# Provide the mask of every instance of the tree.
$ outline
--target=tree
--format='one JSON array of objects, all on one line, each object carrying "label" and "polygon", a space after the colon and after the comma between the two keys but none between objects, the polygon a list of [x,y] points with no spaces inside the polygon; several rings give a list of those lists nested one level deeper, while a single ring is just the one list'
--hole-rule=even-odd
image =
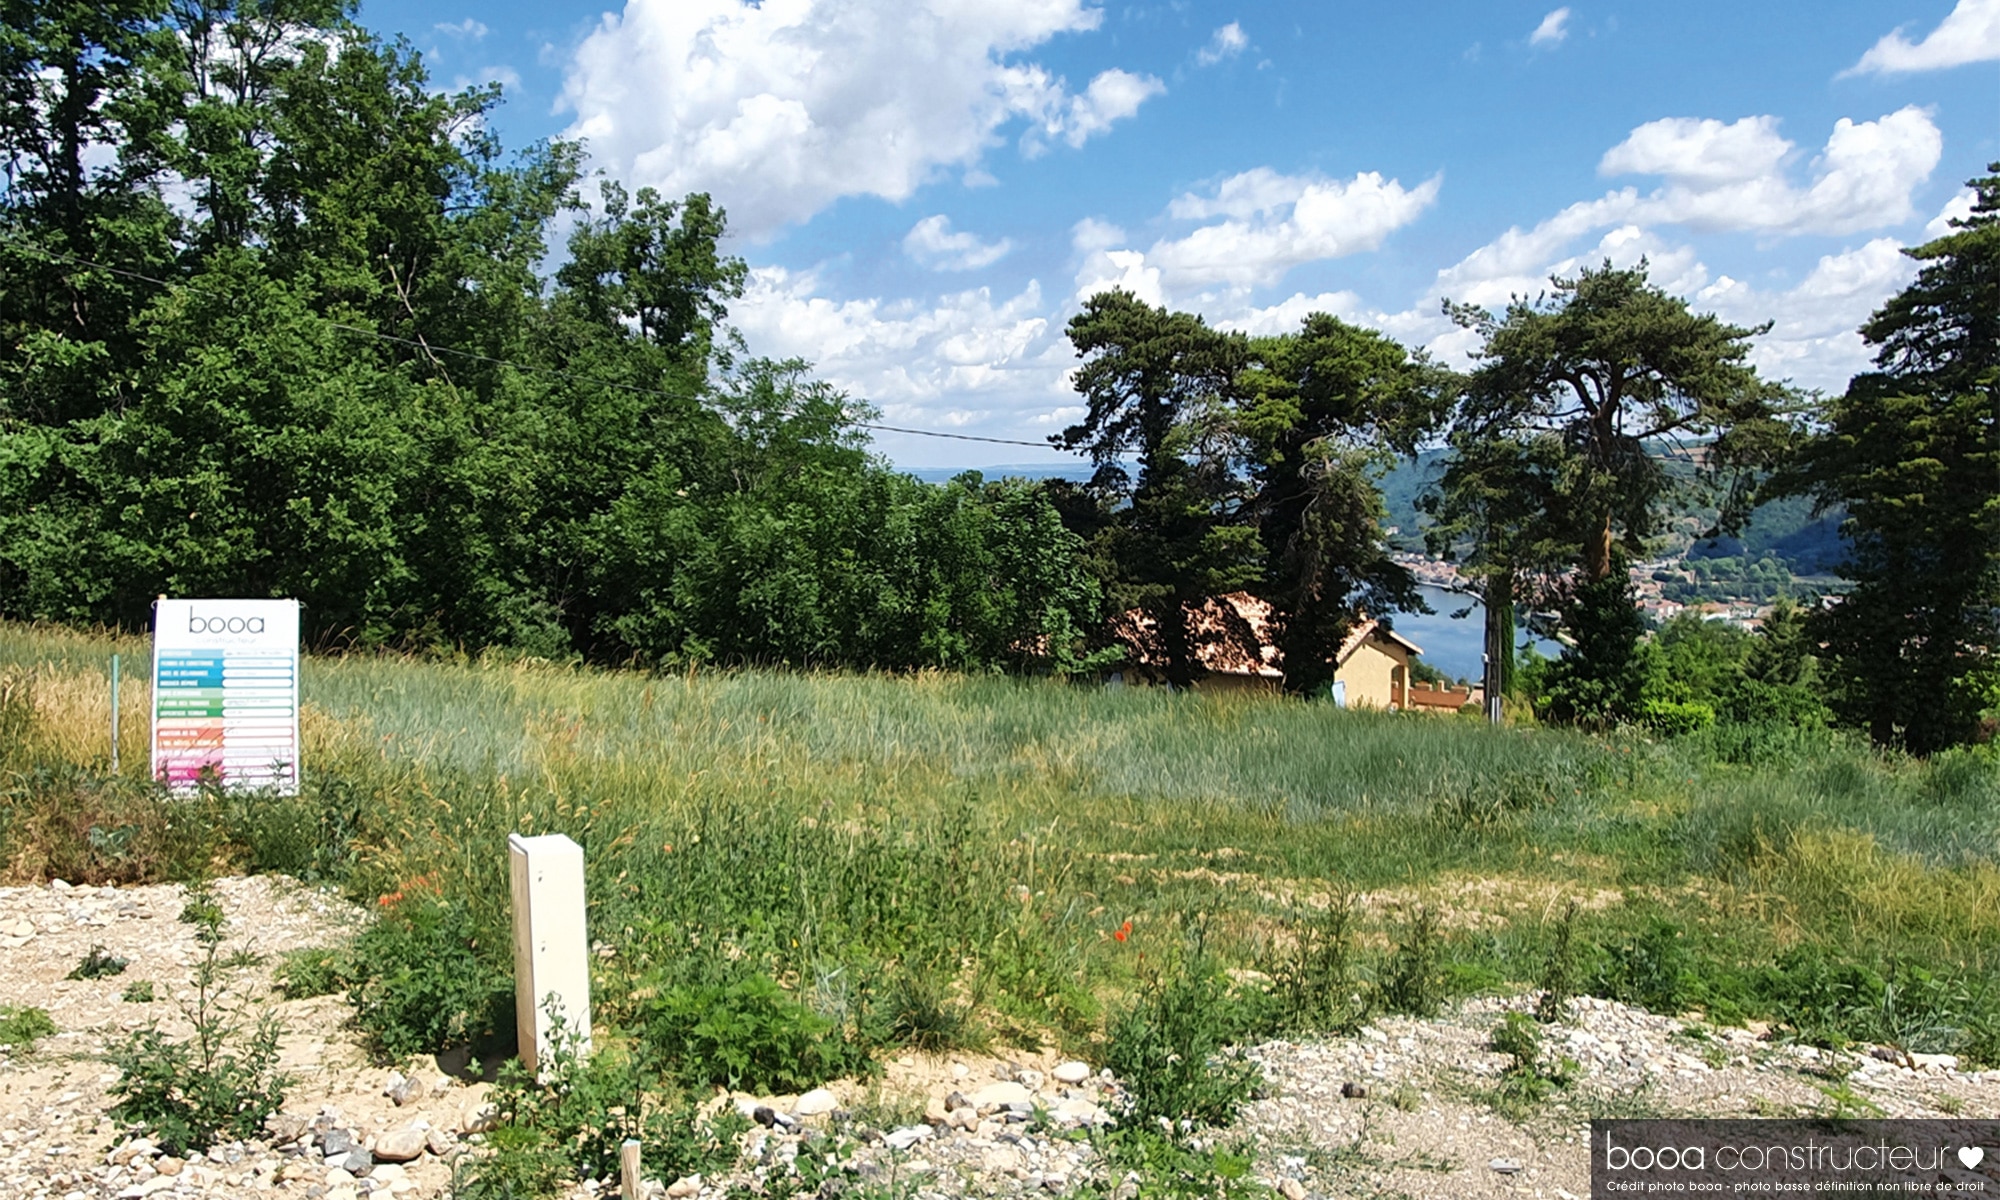
[{"label": "tree", "polygon": [[1883,306],[1860,331],[1877,349],[1874,371],[1857,376],[1827,410],[1794,466],[1774,480],[1773,492],[1812,495],[1822,509],[1844,503],[1849,556],[1842,570],[1855,586],[1816,621],[1839,715],[1867,728],[1873,741],[1927,754],[1972,737],[1981,710],[2000,705],[2000,162],[1971,184],[1976,196],[1972,212],[1943,237],[1905,252],[1924,265],[1915,282]]},{"label": "tree", "polygon": [[[1755,329],[1726,324],[1649,283],[1646,263],[1622,270],[1609,264],[1551,280],[1555,295],[1513,300],[1501,318],[1474,306],[1445,303],[1446,313],[1484,339],[1453,420],[1453,452],[1432,510],[1443,518],[1437,541],[1462,547],[1479,569],[1488,599],[1489,699],[1503,689],[1512,610],[1525,574],[1555,577],[1572,568],[1579,578],[1539,600],[1556,600],[1576,637],[1587,624],[1596,656],[1633,645],[1623,613],[1584,611],[1591,605],[1630,606],[1629,587],[1602,586],[1625,557],[1642,555],[1675,486],[1662,456],[1672,450],[1696,460],[1701,483],[1723,486],[1722,525],[1732,527],[1746,516],[1752,492],[1750,468],[1769,463],[1782,442],[1784,389],[1762,381],[1747,360]],[[1625,718],[1632,663],[1579,662],[1571,667],[1594,681],[1561,707],[1595,721]]]},{"label": "tree", "polygon": [[1256,591],[1271,605],[1273,631],[1282,654],[1286,690],[1305,695],[1319,691],[1332,680],[1337,651],[1362,609],[1381,615],[1421,606],[1413,576],[1391,559],[1383,538],[1383,504],[1372,474],[1397,455],[1411,455],[1439,418],[1449,397],[1449,374],[1379,332],[1358,328],[1325,314],[1311,314],[1297,333],[1253,340],[1249,349],[1251,365],[1240,381],[1242,411],[1236,420],[1256,492],[1249,509],[1261,543],[1265,567]]},{"label": "tree", "polygon": [[[1211,329],[1199,317],[1150,306],[1124,290],[1094,295],[1067,328],[1082,363],[1074,382],[1087,404],[1084,418],[1050,440],[1064,449],[1087,449],[1096,468],[1091,491],[1110,515],[1099,529],[1093,555],[1105,573],[1104,592],[1114,612],[1138,610],[1155,624],[1164,673],[1170,684],[1186,687],[1200,676],[1199,641],[1190,616],[1211,597],[1240,589],[1258,575],[1256,531],[1236,517],[1245,495],[1234,465],[1230,420],[1238,375],[1247,363],[1247,338]],[[1136,483],[1121,461],[1129,454],[1139,460]]]},{"label": "tree", "polygon": [[[1470,436],[1528,441],[1544,434],[1559,439],[1565,454],[1551,483],[1561,508],[1539,516],[1565,525],[1585,579],[1599,581],[1611,571],[1614,548],[1640,555],[1664,508],[1672,481],[1660,456],[1663,445],[1701,443],[1698,459],[1712,479],[1724,468],[1762,461],[1780,430],[1778,419],[1783,390],[1761,380],[1747,362],[1751,338],[1768,329],[1737,327],[1689,310],[1686,302],[1649,283],[1646,264],[1620,270],[1607,263],[1571,278],[1552,278],[1555,296],[1514,300],[1500,319],[1480,308],[1446,303],[1449,315],[1484,338],[1454,424]],[[1746,486],[1731,487],[1731,513],[1740,511],[1749,495]]]}]

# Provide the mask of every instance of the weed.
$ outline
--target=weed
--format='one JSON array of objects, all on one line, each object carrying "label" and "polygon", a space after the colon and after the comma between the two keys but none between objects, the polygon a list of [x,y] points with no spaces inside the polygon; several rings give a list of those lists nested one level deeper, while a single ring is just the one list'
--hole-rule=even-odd
[{"label": "weed", "polygon": [[1402,941],[1397,944],[1378,989],[1380,1007],[1386,1012],[1428,1018],[1436,1015],[1444,1002],[1445,983],[1440,961],[1442,948],[1437,915],[1430,907],[1418,909]]},{"label": "weed", "polygon": [[1089,1190],[1109,1195],[1127,1178],[1137,1176],[1136,1196],[1148,1200],[1229,1200],[1270,1195],[1251,1175],[1255,1155],[1246,1144],[1202,1148],[1147,1127],[1118,1128],[1098,1135],[1094,1141],[1106,1174]]},{"label": "weed", "polygon": [[727,984],[674,986],[637,1002],[633,1026],[648,1058],[690,1086],[713,1084],[760,1093],[802,1091],[830,1079],[868,1069],[867,1048],[840,1038],[831,1022],[814,1013],[764,975],[752,975]]},{"label": "weed", "polygon": [[100,944],[92,946],[83,958],[65,977],[70,980],[94,980],[122,974],[129,964],[129,960],[111,953]]},{"label": "weed", "polygon": [[1169,968],[1143,975],[1137,999],[1111,1019],[1105,1050],[1105,1062],[1126,1085],[1130,1121],[1149,1127],[1161,1121],[1176,1135],[1195,1126],[1227,1126],[1262,1079],[1258,1066],[1224,1045],[1231,1032],[1227,984],[1220,968],[1206,953],[1204,930],[1197,924],[1188,932],[1183,949]]},{"label": "weed", "polygon": [[1950,1116],[1957,1116],[1961,1114],[1964,1108],[1964,1101],[1962,1097],[1946,1093],[1938,1093],[1932,1097],[1931,1103],[1933,1108]]},{"label": "weed", "polygon": [[1335,897],[1321,910],[1294,911],[1286,923],[1287,944],[1269,956],[1262,968],[1272,981],[1269,997],[1275,1009],[1270,1025],[1275,1033],[1300,1034],[1352,1032],[1366,1020],[1368,1008],[1353,979],[1355,911],[1351,897]]},{"label": "weed", "polygon": [[348,973],[338,952],[323,948],[306,948],[287,952],[274,973],[274,985],[277,991],[287,999],[295,1000],[330,994],[341,990],[348,985]]},{"label": "weed", "polygon": [[121,995],[121,1001],[128,1003],[152,1003],[155,999],[155,990],[153,982],[149,980],[135,980],[127,984]]},{"label": "weed", "polygon": [[1509,1056],[1510,1061],[1503,1071],[1497,1094],[1498,1108],[1518,1116],[1541,1102],[1554,1090],[1569,1086],[1577,1074],[1577,1063],[1564,1057],[1552,1067],[1543,1066],[1544,1053],[1540,1027],[1528,1014],[1509,1011],[1490,1033],[1490,1044],[1493,1049]]},{"label": "weed", "polygon": [[934,1053],[958,1049],[981,1049],[990,1041],[973,1016],[971,1003],[952,1000],[936,974],[923,969],[908,969],[901,973],[890,990],[887,1015],[889,1036],[896,1042],[924,1052]]},{"label": "weed", "polygon": [[54,1035],[58,1030],[50,1016],[43,1008],[29,1006],[19,1007],[0,1006],[0,1045],[18,1055],[31,1054],[36,1043],[43,1038]]},{"label": "weed", "polygon": [[377,920],[357,936],[349,959],[353,970],[343,975],[358,1026],[375,1052],[390,1060],[439,1051],[507,1035],[513,1018],[511,964],[500,959],[498,947],[507,944],[481,926],[464,903],[419,893],[385,907]]},{"label": "weed", "polygon": [[289,1079],[277,1070],[280,1025],[268,1011],[246,1032],[241,1023],[249,1001],[231,996],[222,948],[224,916],[218,899],[206,884],[192,885],[180,919],[194,925],[203,952],[193,971],[194,996],[180,1007],[194,1030],[186,1041],[171,1041],[154,1025],[135,1031],[107,1049],[106,1058],[120,1073],[108,1090],[117,1101],[108,1112],[113,1118],[143,1130],[171,1154],[207,1149],[219,1140],[252,1137],[281,1105]]},{"label": "weed", "polygon": [[1567,1020],[1570,1003],[1574,996],[1578,977],[1577,950],[1574,940],[1574,933],[1579,907],[1575,899],[1567,901],[1562,918],[1554,926],[1538,983],[1539,992],[1534,1011],[1535,1018],[1545,1024]]}]

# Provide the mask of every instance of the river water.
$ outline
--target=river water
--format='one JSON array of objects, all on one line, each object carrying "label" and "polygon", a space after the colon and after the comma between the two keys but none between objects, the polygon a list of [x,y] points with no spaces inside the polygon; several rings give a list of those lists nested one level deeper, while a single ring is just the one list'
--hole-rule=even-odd
[{"label": "river water", "polygon": [[[1420,589],[1433,614],[1397,613],[1391,621],[1396,632],[1423,648],[1422,659],[1452,678],[1464,678],[1477,684],[1483,673],[1484,609],[1478,600],[1429,585]],[[1553,657],[1561,650],[1557,644],[1530,634],[1524,627],[1517,626],[1516,649],[1532,641],[1543,654]],[[1470,609],[1463,617],[1454,617],[1459,611]]]}]

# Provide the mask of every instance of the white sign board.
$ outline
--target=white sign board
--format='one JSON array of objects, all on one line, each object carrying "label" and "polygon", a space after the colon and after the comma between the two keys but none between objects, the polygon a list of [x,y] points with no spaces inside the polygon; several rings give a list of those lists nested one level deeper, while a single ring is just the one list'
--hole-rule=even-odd
[{"label": "white sign board", "polygon": [[227,787],[269,789],[295,795],[299,779],[298,681],[299,677],[299,608],[296,600],[195,600],[162,598],[155,606],[151,773],[176,791],[190,791],[211,774]]}]

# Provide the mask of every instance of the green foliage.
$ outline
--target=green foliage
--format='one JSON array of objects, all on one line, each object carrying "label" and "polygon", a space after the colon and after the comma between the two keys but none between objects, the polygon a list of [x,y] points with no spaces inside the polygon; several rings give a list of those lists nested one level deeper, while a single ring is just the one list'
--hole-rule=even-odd
[{"label": "green foliage", "polygon": [[93,980],[123,974],[129,963],[128,959],[111,953],[101,945],[94,945],[65,978],[72,980]]},{"label": "green foliage", "polygon": [[1672,1016],[1697,1005],[1706,995],[1696,956],[1689,946],[1684,928],[1673,922],[1656,916],[1633,936],[1608,946],[1591,987],[1594,994],[1640,1006],[1650,1011]]},{"label": "green foliage", "polygon": [[1664,737],[1682,737],[1712,727],[1717,719],[1713,706],[1698,702],[1683,702],[1654,698],[1643,700],[1638,713],[1638,722],[1650,730]]},{"label": "green foliage", "polygon": [[35,1045],[41,1039],[55,1034],[58,1030],[49,1014],[42,1008],[31,1006],[0,1006],[0,1045],[18,1056],[32,1053]]},{"label": "green foliage", "polygon": [[464,902],[421,892],[385,907],[378,918],[358,935],[346,960],[352,965],[343,977],[358,1027],[374,1052],[390,1060],[439,1051],[511,1034],[514,1007],[511,967],[504,937],[482,925]]},{"label": "green foliage", "polygon": [[1621,568],[1598,580],[1579,582],[1563,600],[1563,622],[1575,642],[1543,671],[1538,713],[1555,722],[1603,730],[1639,717],[1651,665],[1641,641],[1645,625],[1635,606],[1629,579]]},{"label": "green foliage", "polygon": [[1233,1033],[1229,988],[1219,965],[1206,954],[1202,932],[1194,930],[1170,966],[1144,972],[1134,1001],[1110,1018],[1104,1052],[1105,1063],[1124,1082],[1130,1110],[1122,1119],[1145,1129],[1164,1121],[1172,1137],[1202,1126],[1227,1126],[1262,1078],[1258,1067],[1228,1045]]},{"label": "green foliage", "polygon": [[1367,1017],[1367,1004],[1357,977],[1356,914],[1351,897],[1333,897],[1323,909],[1295,910],[1285,923],[1284,940],[1259,964],[1272,981],[1267,1000],[1272,1012],[1263,1024],[1270,1032],[1287,1035],[1337,1034],[1353,1032]]},{"label": "green foliage", "polygon": [[2000,555],[2000,425],[1993,399],[2000,370],[2000,332],[1995,325],[2000,299],[2000,163],[1971,184],[1976,197],[1970,216],[1953,220],[1951,233],[1905,252],[1923,265],[1915,282],[1885,304],[1861,330],[1876,352],[1876,370],[1858,376],[1821,414],[1796,463],[1776,480],[1772,490],[1846,506],[1849,556],[1841,571],[1856,585],[1817,619],[1837,711],[1877,742],[1927,754],[1973,739],[1981,715],[2000,693]]},{"label": "green foliage", "polygon": [[243,1026],[251,1001],[233,989],[221,950],[225,920],[218,898],[204,883],[190,886],[181,921],[194,925],[202,953],[193,970],[193,997],[179,1004],[193,1031],[185,1040],[172,1041],[153,1024],[134,1031],[107,1047],[105,1058],[120,1074],[108,1089],[115,1102],[108,1111],[112,1118],[144,1132],[172,1154],[207,1149],[219,1141],[252,1138],[282,1103],[291,1079],[278,1070],[280,1025],[273,1013],[263,1012],[249,1030]]},{"label": "green foliage", "polygon": [[1497,1097],[1503,1109],[1525,1113],[1556,1089],[1569,1086],[1577,1074],[1577,1063],[1564,1057],[1551,1067],[1543,1064],[1545,1055],[1540,1028],[1535,1020],[1525,1013],[1509,1011],[1490,1033],[1490,1048],[1509,1056],[1510,1061],[1503,1070]]},{"label": "green foliage", "polygon": [[1446,995],[1442,939],[1436,912],[1427,906],[1416,912],[1396,946],[1378,982],[1377,1002],[1382,1011],[1428,1018],[1437,1015]]},{"label": "green foliage", "polygon": [[1271,1194],[1251,1173],[1255,1152],[1246,1144],[1200,1148],[1183,1139],[1144,1126],[1122,1127],[1097,1135],[1093,1140],[1104,1167],[1103,1177],[1093,1181],[1085,1196],[1125,1195],[1121,1188],[1129,1176],[1137,1175],[1136,1200],[1246,1200]]},{"label": "green foliage", "polygon": [[632,1025],[647,1057],[690,1086],[714,1084],[761,1094],[802,1091],[834,1078],[867,1070],[867,1048],[842,1039],[832,1022],[819,1016],[784,991],[769,976],[753,975],[722,984],[672,986],[637,1002]]},{"label": "green foliage", "polygon": [[152,1003],[155,999],[155,985],[149,980],[134,980],[127,985],[121,994],[121,1001],[128,1003]]},{"label": "green foliage", "polygon": [[347,986],[349,973],[339,952],[322,948],[306,948],[287,952],[274,973],[274,986],[286,999],[295,1000],[336,993]]},{"label": "green foliage", "polygon": [[1554,925],[1537,985],[1539,993],[1534,1010],[1535,1019],[1544,1023],[1554,1023],[1567,1019],[1570,1005],[1579,983],[1579,949],[1575,934],[1580,905],[1573,899],[1567,902],[1562,916]]}]

